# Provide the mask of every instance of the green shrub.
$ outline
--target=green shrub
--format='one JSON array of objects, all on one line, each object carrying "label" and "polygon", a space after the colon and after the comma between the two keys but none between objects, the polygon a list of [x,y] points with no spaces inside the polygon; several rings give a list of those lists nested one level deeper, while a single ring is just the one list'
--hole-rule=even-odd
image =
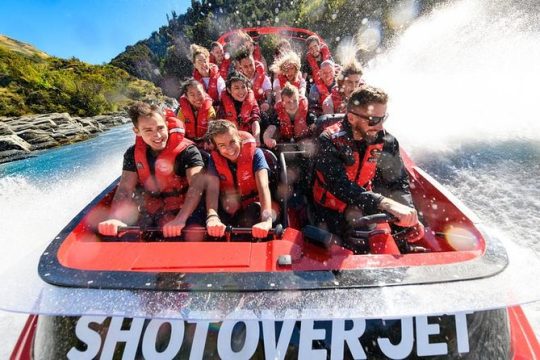
[{"label": "green shrub", "polygon": [[12,115],[22,115],[28,113],[68,112],[74,115],[85,116],[91,116],[123,108],[128,103],[144,98],[148,95],[161,96],[161,91],[150,82],[139,80],[129,74],[124,70],[111,65],[89,65],[75,58],[61,59],[54,57],[43,57],[26,55],[5,46],[0,41],[0,116]]}]

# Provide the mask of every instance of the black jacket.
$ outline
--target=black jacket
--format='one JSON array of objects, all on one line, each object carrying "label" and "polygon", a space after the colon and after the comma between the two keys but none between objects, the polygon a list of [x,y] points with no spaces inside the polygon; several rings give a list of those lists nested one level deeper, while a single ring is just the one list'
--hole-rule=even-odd
[{"label": "black jacket", "polygon": [[[344,163],[347,156],[345,149],[338,149],[332,141],[328,132],[324,131],[318,138],[318,152],[315,162],[315,169],[323,175],[328,191],[341,200],[348,204],[362,208],[366,214],[376,213],[378,204],[382,201],[383,195],[403,204],[413,207],[409,184],[409,179],[399,152],[399,142],[390,134],[382,130],[378,135],[377,142],[383,142],[382,152],[377,162],[377,168],[373,183],[372,191],[368,191],[364,188],[351,181],[347,177]],[[351,150],[359,153],[359,159],[363,159],[367,144],[364,140],[354,141],[352,129],[346,117],[342,121],[344,131],[354,145]]]}]

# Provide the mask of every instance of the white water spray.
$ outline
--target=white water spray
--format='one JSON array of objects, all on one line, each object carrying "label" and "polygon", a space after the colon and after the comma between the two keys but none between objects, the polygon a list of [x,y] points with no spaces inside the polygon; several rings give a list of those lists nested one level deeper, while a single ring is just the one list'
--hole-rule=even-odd
[{"label": "white water spray", "polygon": [[[389,106],[390,118],[386,126],[421,166],[425,168],[470,207],[489,225],[503,231],[506,237],[540,255],[540,223],[540,189],[538,182],[540,175],[540,112],[536,106],[540,81],[540,8],[536,2],[464,0],[435,10],[432,14],[418,20],[399,37],[393,47],[373,60],[366,71],[366,82],[387,89],[391,99]],[[540,334],[540,304],[535,304],[527,309],[537,334]]]},{"label": "white water spray", "polygon": [[539,14],[531,14],[503,4],[497,5],[478,0],[468,0],[453,4],[435,11],[429,16],[418,20],[400,37],[393,48],[373,61],[366,73],[367,82],[382,87],[389,92],[391,100],[389,113],[395,114],[388,123],[389,130],[399,137],[403,145],[412,152],[428,148],[432,151],[454,149],[466,143],[514,140],[540,142],[540,127],[539,114],[534,105],[537,100],[537,89],[540,82],[540,32],[532,26]]}]

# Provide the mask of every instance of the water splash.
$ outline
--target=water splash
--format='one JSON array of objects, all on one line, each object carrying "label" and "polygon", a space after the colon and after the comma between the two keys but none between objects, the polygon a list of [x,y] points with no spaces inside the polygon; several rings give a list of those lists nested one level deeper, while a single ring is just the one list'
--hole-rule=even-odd
[{"label": "water splash", "polygon": [[[540,177],[540,112],[535,107],[540,79],[540,3],[532,1],[495,1],[467,0],[450,4],[417,21],[404,32],[393,47],[370,63],[365,75],[367,82],[385,88],[390,95],[389,113],[393,114],[385,126],[396,136],[420,166],[428,171],[475,212],[487,224],[502,231],[506,237],[533,251],[540,256],[538,237],[540,233],[540,189],[537,182]],[[540,305],[536,304],[525,308],[536,332],[540,334]]]},{"label": "water splash", "polygon": [[393,116],[387,126],[412,153],[419,149],[453,150],[465,143],[483,141],[501,141],[517,139],[524,141],[540,141],[540,123],[538,114],[532,106],[536,101],[536,89],[540,80],[540,40],[539,31],[534,25],[539,15],[507,8],[507,4],[496,4],[473,0],[460,2],[434,11],[431,15],[416,22],[402,35],[392,49],[374,60],[365,75],[368,82],[386,89],[391,97],[390,112],[399,116]]},{"label": "water splash", "polygon": [[6,269],[30,252],[38,248],[44,249],[68,222],[121,173],[122,154],[134,137],[127,127],[121,127],[110,131],[99,138],[82,143],[45,152],[37,157],[2,165],[0,171],[3,175],[0,180],[0,228],[4,230],[1,239],[4,259],[0,265],[0,272]]}]

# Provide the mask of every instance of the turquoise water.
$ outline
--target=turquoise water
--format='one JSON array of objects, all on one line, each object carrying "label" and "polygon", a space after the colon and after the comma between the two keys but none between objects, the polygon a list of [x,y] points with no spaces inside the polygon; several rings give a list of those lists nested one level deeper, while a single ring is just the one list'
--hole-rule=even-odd
[{"label": "turquoise water", "polygon": [[[90,140],[72,145],[40,152],[34,157],[0,165],[0,227],[2,231],[0,238],[2,249],[0,253],[0,272],[16,267],[18,263],[25,261],[29,254],[42,252],[48,244],[72,218],[109,184],[121,174],[122,156],[124,152],[133,142],[134,136],[130,126],[126,125],[112,129]],[[0,333],[2,337],[0,344],[0,358],[4,359],[8,358],[26,319],[25,315],[0,312]]]},{"label": "turquoise water", "polygon": [[4,164],[0,164],[0,178],[5,178],[11,176],[23,176],[32,181],[45,181],[51,178],[69,176],[86,167],[95,165],[108,160],[111,156],[121,154],[132,143],[134,136],[130,125],[125,125],[107,131],[95,138],[68,146],[45,150],[37,153],[32,157],[22,160]]},{"label": "turquoise water", "polygon": [[55,149],[43,151],[30,158],[0,165],[0,227],[3,231],[0,241],[4,249],[2,256],[3,260],[0,264],[0,270],[6,267],[19,256],[24,256],[28,251],[44,244],[51,240],[55,234],[95,196],[121,174],[122,159],[123,152],[133,143],[134,135],[129,125],[115,128],[87,141]]}]

